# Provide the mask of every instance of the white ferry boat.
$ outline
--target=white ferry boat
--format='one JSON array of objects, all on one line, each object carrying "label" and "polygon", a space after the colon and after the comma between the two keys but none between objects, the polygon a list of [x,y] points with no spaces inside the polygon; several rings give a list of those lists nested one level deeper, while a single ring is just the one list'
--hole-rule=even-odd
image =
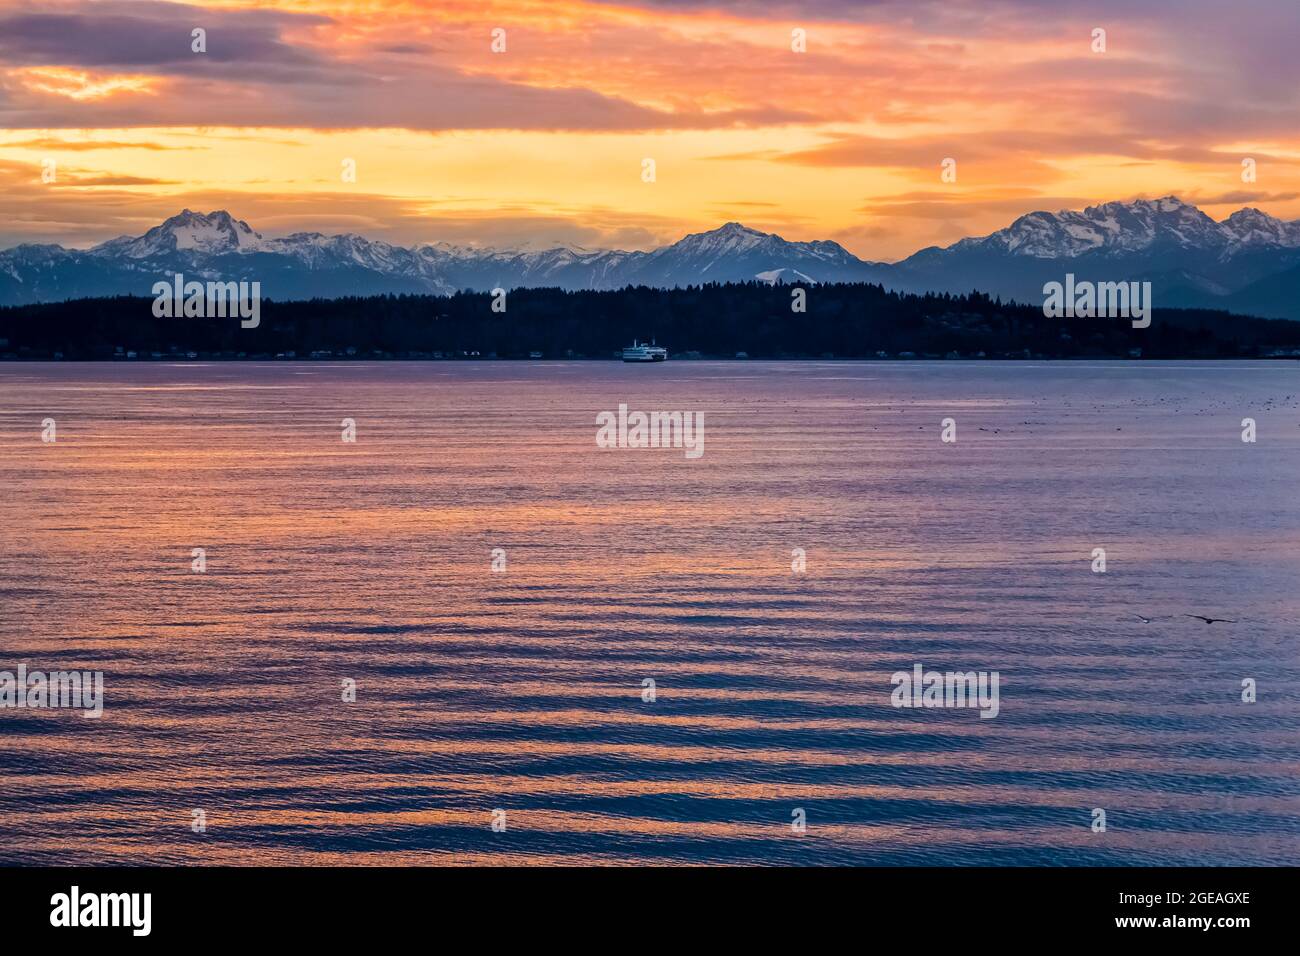
[{"label": "white ferry boat", "polygon": [[639,344],[635,339],[633,345],[629,347],[625,347],[622,352],[622,361],[627,362],[661,362],[667,360],[667,350],[652,343],[648,344]]}]

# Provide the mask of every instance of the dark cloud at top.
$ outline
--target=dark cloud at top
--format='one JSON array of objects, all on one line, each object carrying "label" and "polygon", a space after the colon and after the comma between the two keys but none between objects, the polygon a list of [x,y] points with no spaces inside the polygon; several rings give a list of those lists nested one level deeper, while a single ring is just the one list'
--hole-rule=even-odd
[{"label": "dark cloud at top", "polygon": [[[295,45],[283,40],[285,29],[329,26],[329,18],[267,10],[223,11],[170,3],[68,2],[44,12],[0,16],[0,67],[51,68],[115,72],[153,77],[166,84],[162,95],[120,95],[101,100],[61,97],[0,76],[0,127],[15,129],[104,128],[205,125],[250,127],[570,130],[698,129],[817,121],[818,115],[802,109],[757,105],[729,110],[656,109],[580,87],[535,86],[494,76],[468,75],[428,58],[425,44],[392,44],[376,51],[381,57],[345,59],[332,55],[328,47]],[[198,25],[206,29],[206,54],[191,51],[191,30]]]},{"label": "dark cloud at top", "polygon": [[[315,55],[281,41],[280,31],[287,26],[317,26],[332,22],[326,17],[270,11],[226,11],[179,4],[146,2],[111,3],[53,5],[43,12],[0,16],[0,59],[10,66],[57,65],[75,64],[88,68],[109,68],[127,71],[172,65],[201,66],[206,63],[318,64]],[[207,51],[200,60],[191,48],[193,28],[203,28],[207,33]]]}]

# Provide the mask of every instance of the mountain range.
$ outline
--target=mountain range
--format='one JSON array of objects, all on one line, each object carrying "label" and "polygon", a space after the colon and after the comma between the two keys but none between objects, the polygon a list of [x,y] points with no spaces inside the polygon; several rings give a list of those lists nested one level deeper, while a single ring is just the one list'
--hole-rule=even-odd
[{"label": "mountain range", "polygon": [[896,263],[862,261],[834,241],[794,242],[732,222],[651,251],[588,250],[560,247],[538,251],[483,249],[439,243],[404,247],[351,234],[300,233],[268,239],[223,210],[205,214],[186,210],[137,237],[120,237],[84,250],[27,243],[0,253],[0,306],[119,294],[151,295],[152,285],[181,271],[187,279],[260,281],[263,297],[280,300],[394,293],[449,294],[459,290],[530,287],[601,290],[636,285],[671,288],[711,282],[760,281],[794,283],[874,282],[901,292],[985,292],[1031,304],[1042,302],[1042,285],[1071,271],[1079,281],[1151,281],[1155,306],[1212,308],[1259,316],[1300,318],[1300,221],[1283,221],[1253,208],[1242,208],[1221,222],[1173,196],[1155,200],[1105,203],[1079,211],[1031,212],[991,235],[922,250]]}]

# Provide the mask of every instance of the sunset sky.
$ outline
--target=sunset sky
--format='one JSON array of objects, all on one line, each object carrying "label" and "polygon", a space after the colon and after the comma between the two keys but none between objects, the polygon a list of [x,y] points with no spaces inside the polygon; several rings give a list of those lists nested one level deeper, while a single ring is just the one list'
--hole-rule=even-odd
[{"label": "sunset sky", "polygon": [[[203,4],[0,0],[0,248],[27,241],[83,246],[122,234],[137,234],[182,209],[226,209],[264,234],[353,231],[399,243],[648,248],[734,220],[793,239],[836,239],[864,259],[890,259],[1002,227],[1022,212],[1177,193],[1218,219],[1247,204],[1288,219],[1300,218],[1300,8],[1294,0],[1097,0],[1088,4],[1045,0],[822,2],[495,0],[292,0]],[[192,53],[191,30],[205,29],[207,53]],[[1256,159],[1257,182],[1242,182],[1242,158]],[[942,183],[940,163],[957,160],[957,182]],[[1106,29],[1106,52],[1091,50],[1096,27]],[[806,53],[791,50],[795,29],[806,30]],[[505,29],[506,52],[491,51],[495,28]],[[655,159],[656,182],[642,182],[645,158]],[[356,183],[342,181],[345,159],[356,161]],[[45,162],[54,161],[54,182],[42,181]]]}]

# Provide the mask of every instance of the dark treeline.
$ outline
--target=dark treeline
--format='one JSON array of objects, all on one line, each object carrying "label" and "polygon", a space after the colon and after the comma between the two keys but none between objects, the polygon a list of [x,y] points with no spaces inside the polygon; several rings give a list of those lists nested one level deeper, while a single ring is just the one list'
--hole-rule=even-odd
[{"label": "dark treeline", "polygon": [[134,351],[139,359],[192,352],[208,357],[273,357],[293,351],[298,358],[326,350],[335,356],[450,357],[524,357],[535,351],[550,357],[608,358],[635,338],[654,338],[674,355],[732,356],[741,351],[754,358],[809,357],[875,358],[879,355],[1022,357],[1128,357],[1140,349],[1143,358],[1253,357],[1300,349],[1300,323],[1243,317],[1221,312],[1156,309],[1149,329],[1133,329],[1128,319],[1048,319],[1039,307],[1005,303],[978,292],[963,296],[897,294],[871,284],[807,286],[806,313],[792,312],[792,287],[757,282],[672,289],[630,288],[613,291],[511,290],[504,312],[493,312],[490,294],[464,292],[447,297],[410,295],[262,303],[259,328],[244,329],[237,318],[154,318],[151,297],[113,297],[0,308],[0,358],[104,359]]}]

